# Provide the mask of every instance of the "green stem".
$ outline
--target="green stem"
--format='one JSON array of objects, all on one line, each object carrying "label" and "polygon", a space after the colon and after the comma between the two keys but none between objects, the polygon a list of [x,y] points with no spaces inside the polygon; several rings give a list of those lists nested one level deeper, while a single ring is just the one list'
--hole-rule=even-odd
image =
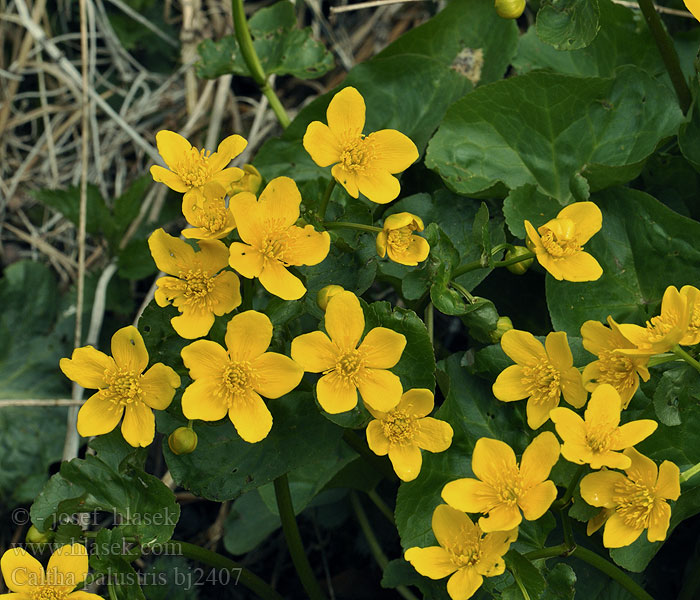
[{"label": "green stem", "polygon": [[391,524],[395,526],[395,522],[393,512],[387,505],[379,496],[374,489],[366,493],[370,499]]},{"label": "green stem", "polygon": [[[382,571],[386,568],[389,562],[380,545],[372,529],[366,514],[355,491],[350,491],[350,500],[353,510],[369,546],[372,554]],[[397,586],[396,590],[401,596],[407,600],[418,600],[416,596],[405,586]]]},{"label": "green stem", "polygon": [[383,231],[381,228],[373,226],[360,224],[349,222],[324,222],[323,224],[326,229],[343,228],[347,228],[376,233]]},{"label": "green stem", "polygon": [[[482,268],[488,267],[484,265],[478,260],[460,266],[455,269],[452,274],[453,279],[462,275],[465,273]],[[534,253],[530,252],[507,260],[498,261],[493,264],[494,267],[504,267],[531,259],[535,257]]]},{"label": "green stem", "polygon": [[518,574],[514,569],[511,572],[517,585],[521,592],[524,600],[531,600],[531,599]]},{"label": "green stem", "polygon": [[549,558],[566,556],[571,549],[567,544],[563,543],[558,545],[537,550],[524,554],[524,557],[530,560],[546,559]]},{"label": "green stem", "polygon": [[283,128],[285,128],[290,124],[290,120],[285,110],[268,81],[265,73],[254,47],[252,38],[249,29],[243,6],[243,0],[232,0],[232,11],[235,34],[241,53],[251,75],[254,80],[270,103],[270,105]]},{"label": "green stem", "polygon": [[559,509],[563,509],[569,504],[577,486],[583,475],[586,470],[587,465],[585,464],[579,466],[575,472],[565,491],[565,492],[561,499],[554,504],[555,508]]},{"label": "green stem", "polygon": [[570,518],[563,508],[559,510],[560,517],[562,525],[563,534],[564,540],[564,544],[573,551],[576,547],[576,544],[573,535],[572,527]]},{"label": "green stem", "polygon": [[450,286],[451,286],[463,295],[464,298],[472,305],[475,301],[474,296],[460,284],[454,281],[450,281]]},{"label": "green stem", "polygon": [[110,600],[118,600],[115,588],[114,587],[111,583],[108,583],[107,587],[108,593]]},{"label": "green stem", "polygon": [[670,362],[678,360],[678,358],[675,354],[669,353],[664,354],[656,355],[650,358],[647,364],[648,367],[651,367]]},{"label": "green stem", "polygon": [[336,180],[332,177],[327,185],[320,203],[318,210],[319,219],[323,222],[331,196],[336,184]]},{"label": "green stem", "polygon": [[700,363],[678,345],[676,345],[672,350],[673,354],[674,354],[682,359],[692,366],[700,372]]},{"label": "green stem", "polygon": [[425,319],[425,323],[427,330],[431,343],[434,348],[434,307],[431,301],[426,308],[424,313]]},{"label": "green stem", "polygon": [[233,571],[239,573],[238,582],[250,590],[263,600],[283,600],[283,597],[274,590],[263,580],[238,563],[215,552],[211,551],[190,543],[172,540],[170,543],[176,546],[182,556],[192,559],[218,569]]},{"label": "green stem", "polygon": [[362,439],[350,429],[345,429],[343,436],[344,441],[357,453],[371,464],[384,476],[391,480],[395,480],[396,476],[390,463],[385,459],[380,457],[373,453]]},{"label": "green stem", "polygon": [[700,462],[684,471],[680,475],[680,482],[682,483],[686,482],[695,475],[700,472]]},{"label": "green stem", "polygon": [[325,597],[313,573],[311,566],[305,553],[296,521],[290,493],[287,475],[285,474],[274,480],[275,495],[284,534],[291,557],[300,580],[310,600],[325,600]]},{"label": "green stem", "polygon": [[683,113],[687,112],[691,103],[691,93],[684,75],[681,69],[679,58],[674,46],[671,38],[665,28],[661,19],[654,6],[653,0],[638,0],[638,3],[656,43],[671,80]]}]

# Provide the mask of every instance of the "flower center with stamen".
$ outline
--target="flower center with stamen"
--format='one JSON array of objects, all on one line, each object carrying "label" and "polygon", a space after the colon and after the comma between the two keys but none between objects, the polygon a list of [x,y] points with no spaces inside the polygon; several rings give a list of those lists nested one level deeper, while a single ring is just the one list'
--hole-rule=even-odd
[{"label": "flower center with stamen", "polygon": [[508,468],[506,467],[500,470],[501,475],[498,481],[492,482],[493,486],[497,491],[498,498],[502,504],[504,503],[511,507],[517,505],[518,500],[522,495],[524,491],[521,474],[518,468]]},{"label": "flower center with stamen", "polygon": [[662,315],[656,316],[647,321],[647,325],[646,325],[648,338],[650,342],[662,341],[665,336],[676,326],[679,321],[679,315],[674,312],[667,311]]},{"label": "flower center with stamen", "polygon": [[35,589],[31,591],[31,600],[63,600],[67,595],[67,593],[59,588],[57,588],[50,586],[42,586],[41,588]]},{"label": "flower center with stamen", "polygon": [[185,282],[184,297],[191,301],[200,301],[205,299],[208,294],[213,290],[213,278],[209,276],[209,271],[196,270],[190,270],[186,272],[180,272],[178,277]]},{"label": "flower center with stamen", "polygon": [[598,361],[599,375],[596,380],[600,385],[606,383],[612,385],[619,392],[630,389],[635,387],[636,381],[636,367],[631,358],[615,352],[605,350],[600,352]]},{"label": "flower center with stamen", "polygon": [[394,252],[401,253],[405,252],[408,248],[410,244],[413,229],[409,226],[405,226],[398,229],[390,230],[388,234],[388,245],[391,246]]},{"label": "flower center with stamen", "polygon": [[335,370],[340,377],[347,382],[355,386],[357,385],[357,377],[359,372],[363,365],[361,353],[355,349],[344,353],[337,359]]},{"label": "flower center with stamen", "polygon": [[382,426],[384,434],[390,443],[401,445],[411,443],[416,432],[416,419],[401,410],[392,410],[382,421]]},{"label": "flower center with stamen", "polygon": [[142,392],[139,381],[141,377],[139,374],[135,374],[129,370],[120,368],[115,371],[111,369],[105,373],[105,380],[109,387],[111,399],[115,404],[126,405],[139,400]]},{"label": "flower center with stamen", "polygon": [[582,250],[582,247],[572,232],[567,235],[559,235],[548,228],[543,228],[543,233],[541,233],[541,241],[544,247],[549,254],[556,258],[561,258],[570,256]]},{"label": "flower center with stamen", "polygon": [[230,403],[232,398],[243,394],[253,387],[253,375],[250,363],[246,361],[240,362],[232,362],[224,369],[223,376],[224,388]]},{"label": "flower center with stamen", "polygon": [[481,535],[478,529],[467,532],[463,532],[466,538],[461,540],[460,543],[446,549],[450,556],[452,563],[459,567],[472,566],[478,563],[482,555],[481,540]]},{"label": "flower center with stamen", "polygon": [[289,266],[284,257],[288,249],[288,236],[283,232],[278,232],[266,237],[261,244],[260,251],[267,260],[273,260],[282,262],[285,266]]},{"label": "flower center with stamen", "polygon": [[586,443],[593,452],[599,453],[606,452],[613,443],[617,429],[606,424],[594,423],[586,423]]},{"label": "flower center with stamen", "polygon": [[198,151],[196,148],[190,148],[188,152],[182,157],[175,170],[176,172],[185,183],[193,187],[201,187],[210,180],[212,174],[212,170],[209,163],[210,157],[209,151],[203,149]]},{"label": "flower center with stamen", "polygon": [[374,150],[373,145],[362,136],[362,137],[349,140],[345,142],[340,157],[340,163],[345,170],[353,172],[363,172],[374,158]]},{"label": "flower center with stamen", "polygon": [[614,487],[613,500],[616,504],[615,510],[622,518],[627,526],[637,529],[649,527],[652,512],[654,507],[655,499],[653,491],[643,484],[626,479],[623,483],[619,483]]},{"label": "flower center with stamen", "polygon": [[538,404],[542,403],[558,401],[560,394],[560,375],[558,370],[548,361],[544,359],[534,366],[526,366],[522,367],[523,382],[532,401]]}]

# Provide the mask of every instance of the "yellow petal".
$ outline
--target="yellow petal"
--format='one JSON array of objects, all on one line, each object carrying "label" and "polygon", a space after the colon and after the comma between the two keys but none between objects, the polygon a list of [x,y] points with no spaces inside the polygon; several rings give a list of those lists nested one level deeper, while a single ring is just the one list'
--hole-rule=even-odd
[{"label": "yellow petal", "polygon": [[588,520],[587,524],[586,533],[589,536],[596,532],[602,527],[614,511],[614,509],[610,509],[602,508],[595,516]]},{"label": "yellow petal", "polygon": [[615,347],[613,331],[598,321],[588,320],[580,328],[581,335],[583,339],[583,345],[586,350],[597,356],[602,352],[608,350],[613,350]]},{"label": "yellow petal", "polygon": [[182,397],[182,410],[185,417],[190,420],[199,419],[205,421],[217,421],[225,417],[228,411],[228,407],[227,398],[220,397],[221,385],[218,379],[206,377],[195,381],[186,388]]},{"label": "yellow petal", "polygon": [[601,468],[602,464],[600,461],[601,454],[595,454],[587,442],[580,443],[564,440],[561,450],[561,454],[566,460],[575,464],[588,464],[599,463],[596,468]]},{"label": "yellow petal", "polygon": [[686,7],[692,14],[696,19],[700,21],[700,0],[683,0]]},{"label": "yellow petal", "polygon": [[425,548],[413,547],[406,550],[404,557],[406,561],[410,562],[417,572],[424,576],[434,579],[441,579],[454,572],[458,567],[452,562],[450,554],[444,549],[438,546],[433,546]]},{"label": "yellow petal", "polygon": [[138,330],[133,326],[127,326],[117,331],[111,338],[111,351],[117,366],[122,369],[126,369],[132,373],[141,374],[148,365],[149,357],[142,337]]},{"label": "yellow petal", "polygon": [[444,504],[439,504],[433,512],[431,523],[433,532],[440,546],[448,550],[457,551],[463,546],[464,538],[478,535],[478,528],[464,512]]},{"label": "yellow petal", "polygon": [[562,371],[569,369],[573,364],[573,357],[567,341],[567,336],[565,332],[550,332],[545,339],[545,346],[549,360],[557,370]]},{"label": "yellow petal", "polygon": [[399,173],[405,170],[418,159],[419,153],[414,143],[405,135],[397,130],[389,129],[385,129],[370,134],[366,139],[367,145],[371,144],[376,154],[371,164],[379,169],[388,171],[390,173]]},{"label": "yellow petal", "polygon": [[79,590],[80,591],[75,591],[66,596],[66,600],[103,600],[103,598],[95,594]]},{"label": "yellow petal", "polygon": [[625,469],[629,478],[636,482],[642,483],[651,490],[657,485],[658,473],[658,469],[654,461],[643,455],[633,448],[628,448],[622,453],[631,460],[631,465]]},{"label": "yellow petal", "polygon": [[557,218],[563,218],[572,220],[575,224],[576,237],[579,244],[583,245],[596,233],[602,228],[602,214],[597,205],[590,201],[573,203],[567,206],[558,213]]},{"label": "yellow petal", "polygon": [[328,126],[318,121],[313,121],[308,126],[303,138],[303,146],[317,165],[321,167],[327,167],[340,161],[341,151],[340,140],[333,134]]},{"label": "yellow petal", "polygon": [[152,409],[142,402],[138,401],[130,404],[126,405],[121,430],[125,440],[133,447],[146,447],[153,441],[155,434],[155,419]]},{"label": "yellow petal", "polygon": [[392,261],[409,266],[415,266],[426,259],[430,252],[430,244],[423,238],[416,235],[411,235],[408,247],[400,253],[395,252],[393,246],[389,245],[388,249],[389,257]]},{"label": "yellow petal", "polygon": [[539,519],[551,506],[557,496],[557,489],[553,482],[548,480],[538,484],[522,493],[518,499],[518,506],[522,509],[525,520],[533,521]]},{"label": "yellow petal", "polygon": [[273,331],[273,326],[268,316],[258,311],[250,310],[234,316],[228,323],[225,338],[225,342],[232,360],[237,362],[252,361],[261,356],[268,348],[272,339]]},{"label": "yellow petal", "polygon": [[623,486],[627,478],[623,474],[618,472],[605,470],[586,475],[581,481],[580,486],[581,497],[591,506],[607,508],[613,508],[617,505],[614,500],[615,492],[615,488]]},{"label": "yellow petal", "polygon": [[317,331],[298,336],[291,342],[291,356],[293,360],[302,366],[305,371],[316,373],[325,371],[334,367],[338,358],[339,351],[336,345],[321,331]]},{"label": "yellow petal", "polygon": [[330,248],[330,237],[328,232],[317,232],[310,224],[303,227],[290,227],[287,231],[287,250],[284,255],[285,262],[292,265],[316,265],[323,261],[328,255]]},{"label": "yellow petal", "polygon": [[171,324],[178,335],[183,338],[188,339],[195,339],[207,335],[213,324],[215,319],[213,313],[200,311],[189,310],[185,311],[183,309],[183,314],[172,318]]},{"label": "yellow petal", "polygon": [[221,316],[230,312],[234,309],[240,306],[242,300],[240,292],[240,281],[237,275],[230,271],[223,271],[213,278],[211,283],[212,287],[208,295],[209,305],[212,312],[217,316]]},{"label": "yellow petal", "polygon": [[217,378],[221,377],[224,369],[229,363],[229,358],[225,349],[220,345],[214,342],[207,340],[198,340],[186,346],[181,350],[181,354],[185,367],[189,369],[190,377],[195,380],[206,377],[211,378]]},{"label": "yellow petal", "polygon": [[483,583],[483,576],[479,574],[475,568],[466,566],[459,569],[455,574],[451,576],[447,583],[447,590],[448,594],[452,600],[469,600]]},{"label": "yellow petal", "polygon": [[447,422],[429,417],[425,417],[418,420],[416,424],[416,434],[413,442],[420,448],[435,453],[442,452],[449,448],[452,442],[453,434],[453,429]]},{"label": "yellow petal", "polygon": [[501,339],[501,346],[506,355],[510,357],[515,363],[525,366],[533,366],[537,364],[542,360],[547,358],[543,345],[530,332],[512,329],[505,332]]},{"label": "yellow petal", "polygon": [[379,257],[383,258],[386,256],[387,252],[388,235],[386,231],[382,231],[377,234],[375,245],[377,253]]},{"label": "yellow petal", "polygon": [[524,225],[526,232],[526,238],[530,241],[539,260],[539,256],[542,254],[548,254],[542,243],[539,235],[537,231],[533,226],[528,220],[524,220]]},{"label": "yellow petal", "polygon": [[256,392],[250,390],[244,395],[235,397],[233,405],[228,412],[229,417],[241,438],[245,441],[251,443],[255,443],[264,439],[268,434],[271,429],[273,420],[271,414],[263,400]]},{"label": "yellow petal", "polygon": [[[593,469],[598,469],[605,467],[616,469],[627,469],[630,465],[630,459],[622,454],[607,450],[609,451],[597,452],[591,451],[590,456],[582,462],[588,462]],[[565,454],[565,458],[569,460]]]},{"label": "yellow petal", "polygon": [[392,175],[388,172],[375,167],[367,167],[364,171],[357,172],[357,184],[359,191],[371,201],[380,204],[386,204],[397,198],[400,192],[400,184],[397,178]]},{"label": "yellow petal", "polygon": [[643,530],[643,527],[637,528],[627,525],[623,519],[619,514],[615,513],[610,516],[606,523],[603,535],[603,545],[607,548],[617,548],[627,546],[633,543],[639,537]]},{"label": "yellow petal", "polygon": [[[525,450],[522,456],[520,466],[520,471],[525,489],[538,484],[546,479],[549,475],[551,470],[558,461],[560,452],[560,446],[554,434],[550,432],[544,432],[535,437],[534,439]],[[532,520],[527,516],[528,520]]]},{"label": "yellow petal", "polygon": [[357,177],[355,173],[347,170],[340,164],[337,164],[332,167],[331,172],[332,176],[342,185],[350,196],[354,198],[358,198],[359,192]]},{"label": "yellow petal", "polygon": [[300,298],[306,293],[306,289],[301,280],[288,271],[280,261],[274,259],[270,259],[265,262],[262,270],[259,276],[259,281],[268,292],[285,300],[295,300]]},{"label": "yellow petal", "polygon": [[182,160],[183,155],[187,154],[192,147],[190,143],[182,136],[175,132],[167,130],[162,130],[156,133],[156,142],[159,153],[168,167],[174,170]]},{"label": "yellow petal", "polygon": [[658,497],[665,499],[677,500],[680,495],[680,472],[678,466],[669,461],[663,461],[660,466],[658,472],[658,480],[655,488]]},{"label": "yellow petal", "polygon": [[407,444],[401,445],[393,444],[389,446],[388,455],[397,476],[403,481],[412,481],[417,477],[420,472],[422,462],[422,456],[419,448],[412,444]]},{"label": "yellow petal", "polygon": [[77,425],[77,430],[82,437],[87,437],[105,434],[111,432],[118,424],[124,412],[124,407],[121,405],[112,401],[108,391],[103,390],[90,397],[81,407],[78,414]]},{"label": "yellow petal", "polygon": [[480,574],[490,577],[499,575],[503,573],[505,569],[505,564],[502,557],[508,550],[512,542],[516,540],[518,536],[518,529],[515,529],[507,531],[493,532],[484,536],[481,545],[481,557],[475,567]]},{"label": "yellow petal", "polygon": [[251,364],[252,371],[258,378],[254,390],[266,398],[276,399],[288,393],[298,386],[305,370],[290,358],[284,355],[272,352],[267,352],[254,359]]},{"label": "yellow petal", "polygon": [[561,266],[561,260],[563,259],[552,257],[544,248],[541,252],[536,250],[536,257],[541,266],[558,281],[568,280]]},{"label": "yellow petal", "polygon": [[384,232],[394,229],[399,229],[413,225],[415,229],[421,231],[424,229],[422,220],[418,217],[408,212],[401,212],[392,214],[386,217],[383,227]]},{"label": "yellow petal", "polygon": [[488,483],[500,480],[503,472],[512,470],[517,467],[515,455],[511,447],[507,444],[499,440],[488,438],[481,438],[477,440],[474,448],[472,460],[472,469],[475,475],[483,481]]},{"label": "yellow petal", "polygon": [[415,388],[404,392],[396,409],[404,411],[409,415],[418,418],[426,417],[433,409],[434,405],[434,395],[430,390],[423,388]]},{"label": "yellow petal", "polygon": [[105,371],[115,369],[115,364],[112,358],[90,346],[74,349],[71,358],[72,359],[62,358],[59,364],[60,368],[67,377],[81,386],[87,389],[99,389],[107,387],[104,377]]},{"label": "yellow petal", "polygon": [[381,421],[377,419],[370,421],[366,429],[366,436],[368,445],[371,451],[380,456],[383,456],[387,454],[389,450],[389,441],[384,433]]},{"label": "yellow petal", "polygon": [[329,128],[334,135],[342,139],[359,137],[364,127],[365,119],[365,103],[363,98],[359,92],[353,87],[349,86],[341,90],[333,97],[328,106],[327,111],[327,120]]},{"label": "yellow petal", "polygon": [[363,368],[359,377],[358,388],[361,396],[365,404],[372,407],[375,410],[386,412],[394,408],[399,402],[403,392],[402,386],[399,377],[387,370],[379,369]]},{"label": "yellow petal", "polygon": [[144,374],[139,382],[143,393],[143,401],[149,406],[154,409],[163,410],[169,406],[175,394],[175,389],[179,387],[181,382],[179,375],[170,367],[160,363],[156,363]]},{"label": "yellow petal", "polygon": [[441,495],[444,501],[451,507],[460,511],[472,513],[479,513],[486,512],[491,507],[501,502],[501,500],[495,488],[488,484],[473,478],[462,478],[447,483],[443,488]]},{"label": "yellow petal", "polygon": [[651,435],[657,429],[658,425],[656,421],[648,419],[644,419],[626,423],[618,429],[618,435],[615,443],[611,447],[612,450],[622,450],[626,448],[634,446]]},{"label": "yellow petal", "polygon": [[155,263],[159,270],[169,274],[177,276],[182,271],[188,270],[188,265],[191,265],[194,259],[194,249],[184,241],[169,235],[161,227],[152,233],[148,240],[148,244]]},{"label": "yellow petal", "polygon": [[560,385],[565,401],[576,408],[580,408],[585,405],[587,398],[586,388],[584,387],[581,373],[574,367],[560,373]]},{"label": "yellow petal", "polygon": [[204,270],[209,272],[210,276],[216,273],[227,266],[229,262],[229,251],[225,244],[219,240],[201,240],[197,243],[200,249],[194,256],[194,265]]},{"label": "yellow petal", "polygon": [[608,429],[613,429],[617,427],[620,421],[621,405],[621,400],[619,394],[611,385],[603,384],[598,386],[592,394],[585,412],[585,418],[586,422]]},{"label": "yellow petal", "polygon": [[23,549],[18,547],[7,549],[0,560],[0,568],[7,588],[12,592],[23,593],[30,597],[31,593],[31,588],[44,582],[44,569],[40,563]]},{"label": "yellow petal", "polygon": [[553,408],[549,414],[549,418],[554,422],[556,430],[559,435],[565,443],[577,444],[581,444],[585,445],[586,435],[586,428],[583,419],[572,410],[563,407]]},{"label": "yellow petal", "polygon": [[357,404],[357,388],[339,376],[336,371],[332,371],[319,379],[316,390],[318,401],[322,408],[330,414],[336,414],[352,410]]},{"label": "yellow petal", "polygon": [[522,367],[518,365],[511,365],[499,374],[492,387],[493,395],[500,401],[508,402],[520,400],[528,397],[530,394],[529,388],[523,383],[523,374]]},{"label": "yellow petal", "polygon": [[50,558],[46,570],[46,578],[47,584],[54,586],[65,593],[72,591],[76,586],[84,581],[88,572],[88,556],[86,548],[81,544],[76,543],[71,545],[65,545],[57,548]]},{"label": "yellow petal", "polygon": [[231,160],[240,154],[247,147],[247,142],[242,136],[234,134],[227,137],[220,143],[216,151],[210,158],[210,166],[213,171],[218,171],[227,167]]},{"label": "yellow petal", "polygon": [[603,272],[602,268],[595,258],[586,252],[582,251],[569,256],[559,259],[559,267],[565,280],[573,282],[582,282],[598,280],[602,276]]},{"label": "yellow petal", "polygon": [[233,213],[237,225],[237,229],[242,241],[255,247],[260,248],[267,232],[267,228],[264,221],[263,215],[256,198],[251,192],[241,192],[230,199],[229,204]]},{"label": "yellow petal", "polygon": [[295,182],[290,177],[278,177],[271,180],[264,189],[260,196],[258,203],[259,209],[264,216],[264,219],[274,223],[275,228],[284,228],[292,226],[299,218],[300,213],[299,209],[301,202],[301,196]]},{"label": "yellow petal", "polygon": [[654,504],[649,519],[649,524],[647,534],[647,538],[649,542],[662,541],[666,539],[666,536],[670,522],[671,512],[669,505],[665,502],[660,502],[657,500]]},{"label": "yellow petal", "polygon": [[542,400],[538,402],[533,401],[533,399],[528,400],[526,408],[526,414],[529,427],[536,430],[544,424],[548,420],[551,411],[558,406],[559,400],[556,396],[554,398]]},{"label": "yellow petal", "polygon": [[356,295],[348,291],[343,291],[332,297],[328,303],[325,316],[325,327],[331,339],[339,348],[343,352],[355,349],[363,333],[365,324],[364,314]]},{"label": "yellow petal", "polygon": [[522,517],[520,511],[517,506],[510,505],[502,503],[492,507],[487,516],[479,518],[479,525],[484,532],[490,532],[511,530],[519,525],[522,521]]},{"label": "yellow petal", "polygon": [[406,345],[406,339],[404,335],[387,328],[381,327],[376,327],[369,331],[360,345],[359,350],[363,357],[365,366],[373,368],[383,369],[387,369],[395,366],[399,361]]},{"label": "yellow petal", "polygon": [[263,267],[264,261],[264,257],[260,251],[252,246],[238,242],[233,242],[230,247],[229,262],[230,266],[243,276],[250,279],[255,277],[259,277]]},{"label": "yellow petal", "polygon": [[181,193],[187,192],[191,187],[190,185],[183,181],[181,177],[175,173],[158,165],[154,165],[150,167],[150,172],[154,181],[163,183],[168,187],[174,191]]}]

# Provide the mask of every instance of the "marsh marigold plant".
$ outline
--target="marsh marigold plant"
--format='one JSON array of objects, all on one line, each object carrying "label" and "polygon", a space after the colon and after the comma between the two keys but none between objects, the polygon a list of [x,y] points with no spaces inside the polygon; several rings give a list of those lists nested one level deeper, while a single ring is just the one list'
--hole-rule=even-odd
[{"label": "marsh marigold plant", "polygon": [[415,235],[415,231],[423,231],[424,227],[423,222],[419,217],[410,213],[404,212],[390,215],[385,219],[382,231],[377,234],[376,243],[376,248],[379,256],[383,258],[388,255],[389,259],[397,263],[409,266],[415,266],[426,259],[430,251],[429,243],[423,237]]}]

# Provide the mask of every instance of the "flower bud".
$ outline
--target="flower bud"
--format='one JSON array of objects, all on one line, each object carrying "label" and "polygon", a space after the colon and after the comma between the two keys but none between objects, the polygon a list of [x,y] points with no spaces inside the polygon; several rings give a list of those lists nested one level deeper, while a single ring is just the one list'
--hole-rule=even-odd
[{"label": "flower bud", "polygon": [[327,307],[328,303],[331,298],[344,290],[341,286],[332,284],[322,288],[317,295],[317,303],[321,310],[325,311]]},{"label": "flower bud", "polygon": [[28,544],[40,544],[49,543],[53,540],[54,536],[54,532],[50,530],[42,533],[33,524],[26,533],[25,540]]},{"label": "flower bud", "polygon": [[[530,258],[507,266],[506,268],[512,273],[517,275],[521,275],[525,273],[533,263],[534,258]],[[528,248],[521,246],[515,246],[510,250],[506,251],[505,260],[508,260],[519,257],[531,252]]]},{"label": "flower bud", "polygon": [[501,17],[507,19],[516,19],[521,16],[525,8],[526,0],[495,0],[495,6],[497,14]]},{"label": "flower bud", "polygon": [[188,454],[192,452],[197,448],[198,438],[193,429],[183,426],[172,432],[168,438],[168,444],[171,451],[177,455]]},{"label": "flower bud", "polygon": [[250,192],[256,195],[262,182],[262,177],[258,170],[251,164],[245,164],[242,169],[244,173],[243,177],[231,183],[227,191],[228,195],[231,196],[241,192]]},{"label": "flower bud", "polygon": [[506,316],[502,316],[498,318],[496,329],[495,329],[490,332],[490,337],[492,342],[496,343],[500,342],[501,338],[506,331],[513,329],[513,325],[510,318]]}]

